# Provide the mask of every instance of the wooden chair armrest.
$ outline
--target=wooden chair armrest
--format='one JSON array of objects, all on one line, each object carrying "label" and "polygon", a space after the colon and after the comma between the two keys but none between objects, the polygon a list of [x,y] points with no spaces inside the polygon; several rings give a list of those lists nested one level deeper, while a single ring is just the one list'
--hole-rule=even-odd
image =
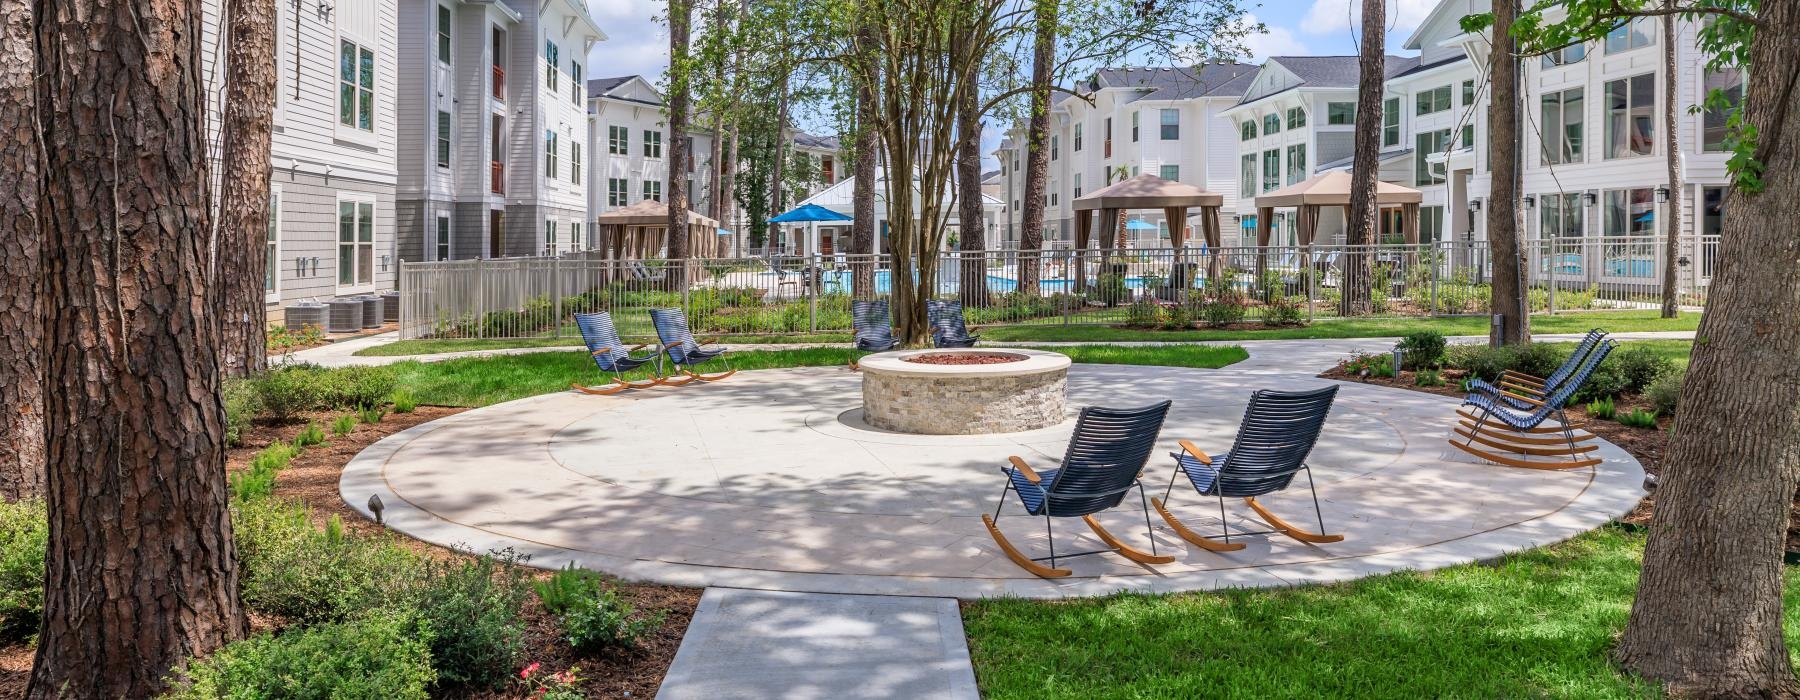
[{"label": "wooden chair armrest", "polygon": [[1535,376],[1509,369],[1504,371],[1502,375],[1502,380],[1512,380],[1542,386],[1547,380]]},{"label": "wooden chair armrest", "polygon": [[1015,456],[1010,456],[1009,459],[1013,466],[1029,480],[1032,484],[1041,484],[1041,478],[1021,457]]},{"label": "wooden chair armrest", "polygon": [[1515,399],[1536,407],[1541,407],[1545,404],[1541,400],[1528,396],[1523,395],[1516,393],[1509,393],[1510,396]]},{"label": "wooden chair armrest", "polygon": [[1208,465],[1212,465],[1212,458],[1188,440],[1180,440],[1178,443],[1180,447],[1202,463]]},{"label": "wooden chair armrest", "polygon": [[599,356],[608,353],[613,349],[609,346],[605,347],[602,347],[595,350],[590,353],[590,356],[598,357]]},{"label": "wooden chair armrest", "polygon": [[1502,389],[1509,390],[1514,393],[1521,393],[1535,397],[1541,397],[1545,394],[1540,387],[1536,387],[1517,384],[1510,381],[1503,381],[1501,385]]}]

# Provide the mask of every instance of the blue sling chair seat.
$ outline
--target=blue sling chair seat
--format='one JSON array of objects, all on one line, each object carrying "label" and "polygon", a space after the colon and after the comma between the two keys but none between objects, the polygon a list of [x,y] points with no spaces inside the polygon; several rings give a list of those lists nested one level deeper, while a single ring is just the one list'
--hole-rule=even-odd
[{"label": "blue sling chair seat", "polygon": [[[675,371],[684,375],[682,379],[665,378],[662,383],[674,386],[680,386],[696,380],[715,381],[727,378],[736,373],[725,357],[727,349],[723,347],[705,347],[715,345],[716,340],[709,340],[704,343],[698,342],[691,333],[689,323],[683,310],[674,308],[652,308],[650,314],[663,348]],[[716,359],[725,364],[726,372],[709,375],[693,372],[693,367]]]},{"label": "blue sling chair seat", "polygon": [[927,300],[928,317],[935,347],[942,348],[964,348],[973,347],[977,342],[980,336],[970,334],[965,324],[963,316],[963,307],[960,301]]},{"label": "blue sling chair seat", "polygon": [[[1009,457],[1012,466],[1000,468],[1007,481],[994,514],[981,516],[991,536],[1010,559],[1031,573],[1046,578],[1067,577],[1072,571],[1056,567],[1056,559],[1112,552],[1143,564],[1173,563],[1175,557],[1156,554],[1154,538],[1148,554],[1125,544],[1100,525],[1093,515],[1120,505],[1132,487],[1137,488],[1144,511],[1147,535],[1150,531],[1149,511],[1139,477],[1157,438],[1171,404],[1170,400],[1153,405],[1128,409],[1089,407],[1082,409],[1060,466],[1037,472],[1018,456]],[[1014,492],[1029,515],[1044,517],[1050,552],[1046,557],[1029,557],[1013,546],[998,529],[997,522],[1009,492]],[[1050,523],[1053,517],[1080,517],[1110,549],[1057,555]]]},{"label": "blue sling chair seat", "polygon": [[1565,405],[1618,344],[1609,339],[1600,342],[1589,352],[1572,375],[1552,392],[1540,399],[1514,394],[1515,398],[1530,405],[1530,410],[1515,410],[1505,400],[1485,393],[1470,393],[1462,405],[1474,408],[1473,412],[1459,411],[1465,419],[1454,431],[1463,440],[1449,439],[1452,446],[1486,461],[1507,466],[1537,469],[1571,469],[1598,465],[1602,460],[1589,456],[1598,446],[1577,444],[1592,439],[1592,434],[1577,436],[1564,412]]},{"label": "blue sling chair seat", "polygon": [[[854,300],[851,304],[855,345],[856,350],[867,352],[882,352],[897,349],[901,344],[892,332],[889,301],[884,299],[878,300]],[[852,358],[849,363],[852,370],[859,368],[857,358]]]},{"label": "blue sling chair seat", "polygon": [[[1338,389],[1335,385],[1321,389],[1297,392],[1258,390],[1252,396],[1230,450],[1211,457],[1187,439],[1178,442],[1182,450],[1170,453],[1177,465],[1162,499],[1152,499],[1152,505],[1177,534],[1194,545],[1213,552],[1237,551],[1247,547],[1243,542],[1232,543],[1225,507],[1225,498],[1242,498],[1252,511],[1274,529],[1241,533],[1237,535],[1282,534],[1310,545],[1343,541],[1343,535],[1326,534],[1313,476],[1306,461],[1324,427]],[[1178,476],[1185,476],[1200,495],[1216,497],[1219,507],[1221,539],[1201,536],[1176,519],[1166,506]],[[1311,532],[1282,520],[1255,499],[1260,496],[1287,489],[1297,474],[1305,470],[1321,532]]]},{"label": "blue sling chair seat", "polygon": [[663,379],[654,371],[649,379],[634,382],[624,379],[622,374],[657,360],[659,356],[654,348],[649,355],[639,357],[630,354],[649,346],[645,344],[628,347],[622,341],[608,312],[578,313],[574,316],[590,355],[600,370],[612,374],[612,384],[595,387],[587,387],[577,383],[571,384],[572,388],[585,394],[604,395],[616,394],[627,389],[649,388],[663,383]]},{"label": "blue sling chair seat", "polygon": [[1531,411],[1537,407],[1532,401],[1541,402],[1545,396],[1556,391],[1567,381],[1582,364],[1588,354],[1608,334],[1597,328],[1589,331],[1564,363],[1545,379],[1508,369],[1502,374],[1497,385],[1478,378],[1471,379],[1467,386],[1470,392],[1484,394],[1520,411]]}]

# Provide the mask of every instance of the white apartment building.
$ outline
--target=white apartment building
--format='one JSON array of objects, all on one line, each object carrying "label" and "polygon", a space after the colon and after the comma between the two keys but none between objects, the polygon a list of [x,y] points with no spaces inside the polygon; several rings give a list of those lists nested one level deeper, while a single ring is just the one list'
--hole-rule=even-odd
[{"label": "white apartment building", "polygon": [[[1199,185],[1226,195],[1225,212],[1235,208],[1232,132],[1230,122],[1220,116],[1238,102],[1257,66],[1216,61],[1191,68],[1126,68],[1101,70],[1077,88],[1083,97],[1062,94],[1051,108],[1050,157],[1044,236],[1046,247],[1069,247],[1074,238],[1073,198],[1144,172]],[[1010,131],[995,154],[1001,162],[1001,198],[1004,204],[994,247],[1016,248],[1023,210],[1025,135],[1022,125]],[[1131,212],[1130,217],[1156,227],[1132,232],[1131,245],[1142,247],[1168,246],[1170,225],[1160,211]],[[1194,227],[1198,222],[1192,217],[1181,225]]]},{"label": "white apartment building", "polygon": [[592,46],[605,38],[581,0],[522,1],[400,0],[400,71],[409,78],[400,94],[400,167],[398,217],[401,256],[408,260],[439,260],[555,254],[588,246],[593,237],[587,214],[588,174],[585,163],[593,158],[585,118],[585,60]]}]

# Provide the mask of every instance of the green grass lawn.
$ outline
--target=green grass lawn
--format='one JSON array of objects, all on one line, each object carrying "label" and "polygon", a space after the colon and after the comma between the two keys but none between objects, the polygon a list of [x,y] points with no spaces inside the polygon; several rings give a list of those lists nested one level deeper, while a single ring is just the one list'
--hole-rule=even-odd
[{"label": "green grass lawn", "polygon": [[[1197,330],[1169,331],[1133,329],[1104,325],[1066,325],[1051,323],[987,326],[978,330],[984,340],[1006,342],[1223,341],[1379,337],[1396,337],[1420,330],[1435,330],[1446,335],[1486,335],[1488,319],[1484,317],[1325,319],[1303,327],[1260,330]],[[1655,331],[1695,331],[1700,314],[1689,312],[1675,319],[1661,319],[1655,311],[1592,311],[1533,316],[1532,325],[1534,334],[1581,333],[1598,326],[1613,332]],[[355,354],[365,356],[406,356],[436,353],[528,347],[580,346],[581,339],[572,333],[560,338],[406,340],[362,349]],[[799,343],[849,343],[849,334],[823,333],[784,335],[731,335],[723,339],[736,344]],[[646,337],[627,340],[642,342],[654,340]]]},{"label": "green grass lawn", "polygon": [[[408,361],[393,365],[398,386],[411,390],[420,404],[449,406],[476,407],[566,389],[572,381],[593,385],[606,383],[608,379],[584,353],[539,353],[508,356],[467,358],[430,363]],[[1070,356],[1076,363],[1158,365],[1216,369],[1244,360],[1248,355],[1242,348],[1206,346],[1166,347],[1069,346],[1053,349]],[[744,370],[812,366],[845,366],[851,358],[866,354],[845,348],[820,348],[791,350],[733,352],[730,356],[732,366]],[[626,375],[630,378],[646,377],[647,368]]]},{"label": "green grass lawn", "polygon": [[[1511,556],[1496,565],[1466,565],[1425,573],[1393,573],[1342,584],[1170,595],[1130,595],[1056,602],[993,599],[964,606],[964,623],[984,698],[1372,697],[1640,697],[1657,695],[1656,687],[1616,672],[1606,655],[1625,622],[1638,577],[1643,537],[1611,526],[1564,543]],[[1791,651],[1800,643],[1800,577],[1789,569],[1787,634]]]}]

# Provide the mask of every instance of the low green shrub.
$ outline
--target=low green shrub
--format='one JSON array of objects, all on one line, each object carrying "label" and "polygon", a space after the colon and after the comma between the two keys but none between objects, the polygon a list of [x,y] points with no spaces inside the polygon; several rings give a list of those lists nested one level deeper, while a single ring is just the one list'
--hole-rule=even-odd
[{"label": "low green shrub", "polygon": [[1587,381],[1578,388],[1571,397],[1571,401],[1589,401],[1597,398],[1618,396],[1629,390],[1629,384],[1616,364],[1612,363],[1609,357],[1609,361],[1604,361],[1592,372]]},{"label": "low green shrub", "polygon": [[307,411],[330,410],[353,410],[361,406],[380,405],[393,393],[396,380],[392,368],[375,366],[358,366],[328,369],[308,364],[292,364],[272,370],[254,381],[263,408],[275,419],[285,419]]},{"label": "low green shrub", "polygon": [[1663,415],[1675,415],[1682,384],[1685,378],[1685,369],[1675,368],[1660,375],[1645,388],[1643,395],[1652,403],[1654,410]]},{"label": "low green shrub", "polygon": [[557,571],[548,578],[534,582],[533,588],[545,610],[555,615],[560,615],[566,612],[581,598],[593,595],[604,588],[604,578],[596,572],[577,567],[572,563]]},{"label": "low green shrub", "polygon": [[1439,371],[1435,369],[1420,369],[1415,375],[1415,385],[1423,387],[1432,387],[1443,386],[1444,382]]},{"label": "low green shrub", "polygon": [[289,443],[277,442],[254,455],[246,468],[231,475],[228,486],[234,499],[241,502],[265,498],[273,494],[278,472],[286,466],[301,449]]},{"label": "low green shrub", "polygon": [[294,329],[275,327],[269,329],[266,336],[267,350],[272,354],[283,353],[296,349],[322,344],[326,338],[323,329],[313,324],[304,324],[300,328]]},{"label": "low green shrub", "polygon": [[226,424],[226,443],[230,446],[239,446],[244,435],[249,429],[253,420],[262,410],[261,397],[255,385],[251,380],[240,378],[232,378],[222,381],[222,391]]},{"label": "low green shrub", "polygon": [[1391,355],[1385,354],[1365,354],[1354,355],[1340,363],[1340,367],[1346,375],[1361,377],[1366,370],[1368,377],[1391,377],[1395,376]]},{"label": "low green shrub", "polygon": [[1447,344],[1445,337],[1440,332],[1427,330],[1411,333],[1404,337],[1397,346],[1402,352],[1407,365],[1414,368],[1432,368],[1441,365]]},{"label": "low green shrub", "polygon": [[344,534],[340,525],[336,534],[313,527],[304,508],[275,499],[263,499],[233,504],[233,532],[241,563],[241,591],[246,604],[256,610],[303,624],[318,624],[345,620],[407,600],[423,573],[420,558],[388,537],[358,537]]},{"label": "low green shrub", "polygon": [[325,443],[324,431],[315,422],[310,422],[293,438],[293,445],[301,448]]},{"label": "low green shrub", "polygon": [[1505,371],[1512,368],[1514,354],[1510,348],[1471,344],[1455,346],[1447,349],[1442,360],[1443,364],[1449,367],[1466,370],[1474,377],[1495,383]]},{"label": "low green shrub", "polygon": [[333,435],[340,436],[344,436],[349,434],[353,431],[357,421],[355,417],[349,414],[345,414],[337,417],[331,424],[331,431]]},{"label": "low green shrub", "polygon": [[416,396],[412,390],[404,388],[396,390],[389,399],[396,413],[411,413],[417,408],[417,401]]},{"label": "low green shrub", "polygon": [[1141,299],[1130,304],[1126,307],[1125,320],[1125,326],[1139,328],[1151,328],[1161,326],[1163,314],[1161,307],[1153,301],[1148,299]]},{"label": "low green shrub", "polygon": [[1191,329],[1195,322],[1195,316],[1193,310],[1186,305],[1177,304],[1167,308],[1162,322],[1162,327],[1167,330],[1184,330]]},{"label": "low green shrub", "polygon": [[42,500],[27,500],[14,503],[0,502],[0,643],[30,640],[38,631],[43,605],[45,566],[49,528],[46,507]]},{"label": "low green shrub", "polygon": [[371,424],[380,423],[385,416],[387,412],[386,408],[378,405],[366,405],[357,409],[357,419],[364,424]]},{"label": "low green shrub", "polygon": [[317,387],[313,380],[313,371],[302,369],[305,365],[296,365],[273,370],[251,381],[259,405],[272,419],[284,421],[306,411],[313,410],[319,402]]},{"label": "low green shrub", "polygon": [[1657,427],[1658,412],[1641,409],[1637,409],[1617,415],[1618,422],[1625,426],[1638,428],[1653,429]]},{"label": "low green shrub", "polygon": [[428,562],[412,599],[422,622],[431,632],[431,650],[441,686],[496,689],[508,681],[522,654],[525,629],[520,615],[530,592],[528,577],[517,555],[507,551],[456,562]]},{"label": "low green shrub", "polygon": [[578,653],[589,654],[615,648],[634,648],[646,634],[659,629],[665,616],[662,611],[640,616],[633,606],[620,598],[616,590],[608,587],[576,599],[561,617],[569,643]]},{"label": "low green shrub", "polygon": [[264,634],[227,645],[204,659],[193,659],[169,677],[171,689],[165,698],[176,700],[210,700],[228,698],[290,698],[300,700],[331,700],[355,698],[427,698],[436,676],[431,664],[429,636],[420,636],[417,624],[403,613],[389,611],[346,622],[295,629],[279,635]]},{"label": "low green shrub", "polygon": [[1658,377],[1672,369],[1674,365],[1672,360],[1658,353],[1650,347],[1641,345],[1628,345],[1609,356],[1605,362],[1613,365],[1628,391],[1641,392],[1652,384]]},{"label": "low green shrub", "polygon": [[1588,402],[1585,408],[1588,415],[1594,419],[1603,420],[1612,420],[1617,416],[1615,400],[1609,396]]},{"label": "low green shrub", "polygon": [[1531,342],[1508,347],[1512,354],[1511,369],[1538,377],[1546,377],[1555,372],[1568,357],[1568,351],[1554,344]]},{"label": "low green shrub", "polygon": [[1273,326],[1300,326],[1305,324],[1305,311],[1300,297],[1292,296],[1276,296],[1263,307],[1263,319],[1266,324]]}]

